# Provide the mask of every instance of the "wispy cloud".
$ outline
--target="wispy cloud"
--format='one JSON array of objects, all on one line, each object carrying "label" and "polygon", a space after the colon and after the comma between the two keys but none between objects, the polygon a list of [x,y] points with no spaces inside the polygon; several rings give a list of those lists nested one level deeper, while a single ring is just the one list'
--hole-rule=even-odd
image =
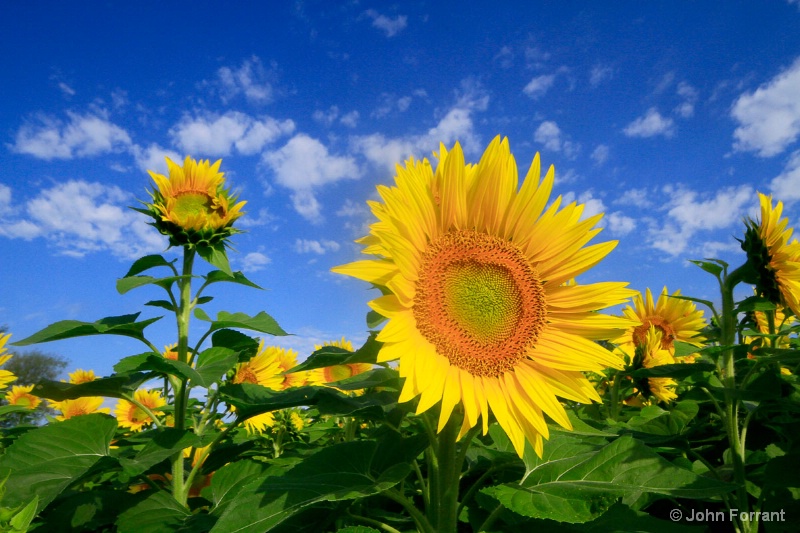
[{"label": "wispy cloud", "polygon": [[575,156],[581,147],[574,143],[563,134],[555,121],[543,121],[534,133],[534,140],[544,146],[548,150],[556,152],[563,152],[566,157],[571,158]]},{"label": "wispy cloud", "polygon": [[246,273],[255,272],[264,270],[269,263],[271,263],[271,259],[263,253],[259,252],[253,252],[246,254],[242,260],[242,271]]},{"label": "wispy cloud", "polygon": [[800,150],[793,153],[784,169],[779,175],[772,179],[769,186],[772,193],[776,196],[778,200],[787,201],[787,202],[800,200]]},{"label": "wispy cloud", "polygon": [[597,166],[602,166],[607,160],[610,154],[610,150],[608,146],[603,144],[600,144],[595,147],[590,156]]},{"label": "wispy cloud", "polygon": [[603,65],[596,65],[590,70],[589,81],[591,86],[596,87],[605,82],[610,81],[613,77],[614,73],[613,69],[609,66]]},{"label": "wispy cloud", "polygon": [[[0,216],[0,235],[9,238],[33,239],[44,238],[64,255],[80,257],[90,253],[105,251],[122,258],[133,258],[148,253],[153,253],[166,248],[166,240],[139,215],[125,206],[134,202],[130,195],[117,187],[79,180],[71,180],[42,191],[18,209],[9,209],[13,213],[8,217]],[[23,216],[14,216],[13,212],[21,212]]]},{"label": "wispy cloud", "polygon": [[369,9],[363,13],[372,20],[372,26],[383,31],[387,37],[392,37],[396,35],[407,26],[407,16],[403,15],[398,15],[394,18],[390,18],[385,15],[379,13],[373,9]]},{"label": "wispy cloud", "polygon": [[37,158],[48,160],[57,159],[68,159],[93,156],[104,153],[126,150],[132,144],[128,132],[110,121],[106,113],[102,111],[80,114],[68,111],[66,121],[42,114],[31,119],[21,126],[15,137],[15,142],[8,147],[14,152],[31,155]]},{"label": "wispy cloud", "polygon": [[674,123],[673,119],[667,117],[663,117],[656,108],[650,108],[643,116],[639,117],[627,125],[623,131],[626,136],[646,138],[661,135],[667,137],[671,137],[674,133]]},{"label": "wispy cloud", "polygon": [[217,72],[216,86],[219,90],[219,95],[223,103],[227,103],[241,94],[248,102],[258,104],[268,104],[274,100],[274,91],[273,84],[274,72],[267,70],[257,56],[252,56],[251,58],[244,60],[239,67],[221,67]]},{"label": "wispy cloud", "polygon": [[601,220],[598,225],[607,229],[610,234],[615,237],[622,237],[630,233],[637,228],[635,219],[626,215],[621,211],[609,212],[602,199],[594,196],[593,192],[590,190],[577,195],[573,192],[568,192],[563,195],[563,205],[575,201],[585,206],[581,218],[582,220],[603,212],[604,216]]},{"label": "wispy cloud", "polygon": [[323,255],[330,251],[338,251],[340,247],[339,243],[329,240],[318,240],[296,239],[294,246],[294,251],[300,254],[307,254],[311,253],[319,255]]},{"label": "wispy cloud", "polygon": [[695,105],[698,99],[698,93],[696,89],[686,82],[681,81],[678,85],[677,90],[677,94],[682,98],[682,102],[674,109],[676,113],[683,118],[689,118],[694,115]]},{"label": "wispy cloud", "polygon": [[741,151],[755,151],[759,156],[768,157],[781,153],[800,136],[800,62],[799,57],[794,63],[753,92],[740,95],[732,107],[731,115],[739,124],[734,133],[735,140],[734,149]]},{"label": "wispy cloud", "polygon": [[263,153],[262,160],[274,173],[276,183],[291,190],[293,205],[296,211],[310,222],[322,222],[321,206],[316,197],[315,192],[319,187],[345,179],[358,179],[362,173],[353,157],[330,154],[327,147],[318,140],[302,133],[294,136],[280,149]]},{"label": "wispy cloud", "polygon": [[541,75],[535,77],[529,81],[527,85],[523,88],[523,92],[529,97],[534,100],[537,100],[545,95],[555,81],[555,75]]}]

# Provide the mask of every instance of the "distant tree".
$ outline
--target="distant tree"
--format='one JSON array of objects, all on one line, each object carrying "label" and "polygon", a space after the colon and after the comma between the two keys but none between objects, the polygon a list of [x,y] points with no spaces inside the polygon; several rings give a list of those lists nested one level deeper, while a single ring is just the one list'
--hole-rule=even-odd
[{"label": "distant tree", "polygon": [[[69,362],[61,356],[49,354],[36,350],[23,353],[13,353],[13,357],[2,367],[15,374],[18,378],[8,387],[31,385],[43,380],[56,380],[67,366]],[[43,419],[45,414],[54,414],[53,410],[49,408],[47,402],[43,401],[36,410],[25,413],[11,413],[0,423],[0,427],[11,427],[23,423],[38,423]],[[5,394],[2,394],[2,404],[6,404]]]}]

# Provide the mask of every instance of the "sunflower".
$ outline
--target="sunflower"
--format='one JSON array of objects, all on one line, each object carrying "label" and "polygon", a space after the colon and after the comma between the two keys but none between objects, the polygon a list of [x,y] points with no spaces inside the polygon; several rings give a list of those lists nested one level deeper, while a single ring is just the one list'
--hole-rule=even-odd
[{"label": "sunflower", "polygon": [[165,345],[164,350],[161,355],[166,359],[177,361],[179,356],[177,349],[177,343],[173,343],[168,345]]},{"label": "sunflower", "polygon": [[[782,307],[778,307],[774,312],[773,320],[776,332],[780,332],[783,327],[788,327],[795,323],[797,319],[793,314],[789,313]],[[747,357],[750,359],[756,359],[759,348],[768,345],[769,341],[762,336],[745,336],[744,342],[751,347]],[[768,318],[765,312],[761,311],[754,311],[752,314],[752,321],[757,331],[763,334],[769,334],[770,330]],[[780,335],[775,338],[774,347],[782,349],[791,349],[793,338],[788,335]],[[791,375],[792,371],[788,368],[781,365],[780,370],[783,375]]]},{"label": "sunflower", "polygon": [[[636,346],[635,356],[632,370],[643,368],[650,369],[659,366],[676,363],[675,359],[668,349],[664,347],[664,335],[662,330],[653,325],[649,327],[644,337],[644,342]],[[677,386],[677,382],[673,378],[665,377],[649,377],[638,381],[636,385],[638,395],[625,401],[630,405],[645,405],[653,397],[660,401],[667,403],[675,399],[677,395],[674,390]]]},{"label": "sunflower", "polygon": [[295,350],[278,348],[276,346],[277,353],[279,370],[282,374],[282,380],[281,389],[284,390],[293,387],[297,387],[305,385],[308,379],[308,372],[285,373],[297,365],[297,358],[298,354]]},{"label": "sunflower", "polygon": [[757,222],[751,219],[746,222],[747,228],[742,246],[747,255],[748,263],[752,273],[747,281],[755,284],[757,293],[774,303],[791,309],[796,316],[800,316],[800,243],[795,239],[789,242],[793,232],[793,228],[787,228],[788,218],[781,219],[783,205],[780,201],[772,208],[772,198],[759,193],[761,212],[761,221]]},{"label": "sunflower", "polygon": [[[11,334],[0,334],[0,367],[13,357],[12,353],[8,355],[5,345]],[[17,378],[13,373],[7,370],[0,369],[0,390],[4,389]]]},{"label": "sunflower", "polygon": [[[143,427],[153,422],[153,420],[150,415],[133,403],[126,400],[119,400],[115,409],[115,413],[120,427],[127,427],[134,431],[141,431]],[[141,404],[148,408],[153,414],[158,415],[164,414],[158,408],[167,405],[159,390],[151,390],[139,389],[134,394],[134,399]]]},{"label": "sunflower", "polygon": [[[639,292],[633,297],[633,306],[626,306],[623,312],[626,317],[639,324],[631,327],[621,336],[613,340],[625,353],[632,355],[635,348],[644,344],[650,328],[654,327],[662,333],[662,348],[668,350],[671,354],[675,353],[674,341],[686,343],[696,346],[702,346],[704,340],[700,333],[705,326],[704,314],[702,310],[698,310],[693,302],[679,298],[681,293],[678,289],[670,296],[665,286],[655,304],[650,289],[646,289],[644,300]],[[684,362],[692,362],[691,355]]]},{"label": "sunflower", "polygon": [[78,369],[74,372],[69,374],[69,383],[74,384],[79,384],[93,381],[98,379],[93,370],[88,370]]},{"label": "sunflower", "polygon": [[[373,369],[373,365],[368,363],[352,363],[348,364],[336,365],[314,369],[308,372],[308,380],[310,384],[319,385],[323,385],[346,379]],[[322,345],[315,345],[315,351],[321,349],[325,346],[332,346],[353,352],[354,348],[351,342],[343,337],[339,341],[327,341]],[[355,391],[347,391],[357,394],[363,394],[363,390],[357,390]]]},{"label": "sunflower", "polygon": [[19,386],[14,385],[6,394],[6,400],[9,405],[23,406],[31,410],[37,409],[42,399],[30,393],[35,385]]},{"label": "sunflower", "polygon": [[603,215],[594,215],[581,220],[584,206],[573,203],[563,206],[560,196],[547,207],[554,176],[552,166],[541,183],[538,153],[519,190],[517,168],[506,139],[494,138],[477,165],[467,165],[458,142],[450,152],[441,144],[435,173],[428,160],[408,160],[403,168],[398,166],[394,187],[378,186],[381,202],[368,202],[378,221],[371,225],[370,234],[359,241],[373,258],[333,268],[334,272],[349,275],[383,287],[385,294],[369,303],[372,309],[389,319],[377,339],[384,343],[378,355],[379,363],[399,359],[398,371],[405,380],[399,401],[409,401],[419,395],[418,414],[441,402],[438,428],[441,432],[458,403],[465,412],[461,435],[477,424],[480,416],[486,434],[491,411],[508,436],[521,456],[526,438],[541,456],[543,438],[549,435],[543,412],[567,429],[572,426],[558,397],[585,403],[601,400],[582,371],[601,372],[608,367],[623,368],[621,358],[592,341],[616,337],[633,324],[629,319],[598,314],[596,310],[622,303],[633,294],[624,283],[611,282],[577,285],[565,283],[594,266],[616,246],[616,241],[585,246],[601,230],[594,227]]},{"label": "sunflower", "polygon": [[224,188],[224,174],[219,171],[221,159],[212,164],[207,160],[196,161],[187,156],[182,167],[166,158],[169,173],[169,177],[148,170],[157,187],[150,194],[153,202],[146,205],[148,209],[140,211],[151,216],[155,219],[154,225],[161,233],[169,236],[171,245],[176,246],[211,245],[230,236],[237,231],[232,228],[232,223],[244,213],[240,210],[246,202],[235,203],[237,197]]},{"label": "sunflower", "polygon": [[279,354],[282,350],[276,347],[264,347],[264,341],[262,340],[259,345],[257,354],[248,361],[237,365],[233,383],[237,384],[246,383],[261,385],[274,390],[282,390],[284,378],[281,373]]},{"label": "sunflower", "polygon": [[51,407],[61,412],[61,414],[56,416],[56,419],[62,421],[76,416],[90,414],[97,412],[109,414],[111,408],[100,408],[104,401],[104,397],[80,397],[80,398],[64,400],[60,402],[51,402]]}]

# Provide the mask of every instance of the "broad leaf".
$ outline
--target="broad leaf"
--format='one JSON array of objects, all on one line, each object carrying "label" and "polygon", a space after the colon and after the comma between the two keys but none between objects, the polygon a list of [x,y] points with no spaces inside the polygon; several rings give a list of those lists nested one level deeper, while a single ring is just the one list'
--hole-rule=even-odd
[{"label": "broad leaf", "polygon": [[698,362],[696,363],[680,363],[661,365],[648,368],[642,368],[634,371],[630,375],[635,379],[647,378],[654,377],[664,377],[683,378],[693,374],[708,371],[712,371],[716,369],[715,365],[711,363]]},{"label": "broad leaf", "polygon": [[629,437],[622,437],[597,451],[579,451],[574,455],[558,453],[558,459],[544,461],[532,467],[519,485],[509,484],[486,488],[482,492],[494,498],[507,508],[523,516],[549,519],[571,523],[580,523],[592,520],[603,514],[619,497],[646,492],[681,498],[703,498],[733,490],[735,486],[698,475],[672,464],[638,441]]},{"label": "broad leaf", "polygon": [[104,318],[92,323],[70,320],[59,321],[20,341],[12,344],[19,346],[24,346],[33,344],[78,337],[105,334],[126,336],[145,341],[143,331],[146,327],[163,317],[158,317],[136,322],[140,313]]},{"label": "broad leaf", "polygon": [[160,428],[148,432],[149,442],[131,458],[120,458],[120,462],[125,472],[131,476],[139,475],[151,467],[169,458],[187,448],[198,445],[200,439],[189,430],[181,430],[174,428]]},{"label": "broad leaf", "polygon": [[217,316],[216,320],[211,320],[209,316],[200,308],[196,308],[194,312],[195,317],[202,321],[212,322],[209,331],[213,331],[225,328],[235,328],[252,330],[276,336],[281,336],[288,335],[277,323],[272,317],[263,311],[252,317],[243,313],[229,313],[224,311],[220,311]]},{"label": "broad leaf", "polygon": [[118,533],[174,533],[191,515],[189,510],[176,501],[170,494],[164,491],[158,491],[149,495],[141,501],[120,515],[116,523]]},{"label": "broad leaf", "polygon": [[32,392],[38,396],[57,401],[72,399],[89,396],[100,396],[118,398],[124,398],[133,394],[139,386],[153,377],[152,373],[136,372],[132,373],[122,373],[84,383],[74,384],[46,380],[36,384]]},{"label": "broad leaf", "polygon": [[218,380],[238,363],[238,353],[231,349],[223,347],[212,347],[201,352],[198,356],[196,368],[196,373],[199,379],[194,380],[203,387],[208,387]]},{"label": "broad leaf", "polygon": [[264,473],[266,466],[264,463],[243,459],[228,464],[215,472],[211,482],[211,495],[214,506],[214,513],[219,514],[235,497],[250,480]]},{"label": "broad leaf", "polygon": [[225,248],[225,243],[221,241],[210,246],[208,245],[198,245],[196,248],[197,252],[203,259],[229,276],[233,276],[233,273],[230,267]]},{"label": "broad leaf", "polygon": [[116,419],[105,414],[93,414],[74,417],[65,421],[47,425],[23,434],[8,448],[0,459],[0,477],[8,476],[3,505],[10,507],[26,504],[38,496],[40,510],[47,506],[56,496],[91,469],[101,459],[109,456],[109,445],[117,427]]},{"label": "broad leaf", "polygon": [[151,268],[162,266],[170,266],[177,260],[168,261],[160,255],[148,255],[136,260],[124,277],[134,276]]},{"label": "broad leaf", "polygon": [[240,284],[258,289],[264,289],[246,278],[242,272],[240,271],[233,272],[229,274],[220,270],[215,270],[210,272],[205,276],[207,284],[218,282],[231,282]]},{"label": "broad leaf", "polygon": [[369,337],[363,346],[354,352],[349,351],[335,346],[324,346],[320,349],[314,352],[302,363],[289,370],[288,373],[290,373],[332,366],[357,363],[376,363],[377,359],[377,355],[382,345],[376,338],[377,334],[373,333]]},{"label": "broad leaf", "polygon": [[183,276],[173,276],[161,278],[156,278],[149,276],[144,276],[138,275],[136,276],[131,276],[118,279],[116,283],[116,289],[120,294],[124,294],[136,288],[147,285],[154,284],[167,289],[176,281],[180,280]]},{"label": "broad leaf", "polygon": [[204,380],[196,370],[192,368],[186,363],[180,361],[168,359],[161,355],[153,352],[148,352],[142,354],[126,357],[119,361],[114,367],[115,372],[156,372],[160,374],[166,374],[178,376],[185,379],[190,379],[204,387],[208,387]]},{"label": "broad leaf", "polygon": [[355,499],[379,493],[401,482],[412,471],[407,459],[411,453],[419,454],[425,445],[413,440],[387,435],[386,439],[398,441],[391,444],[367,440],[347,442],[323,448],[280,477],[273,476],[259,477],[248,483],[228,506],[213,529],[211,533],[259,533],[268,531],[299,511],[317,502]]}]

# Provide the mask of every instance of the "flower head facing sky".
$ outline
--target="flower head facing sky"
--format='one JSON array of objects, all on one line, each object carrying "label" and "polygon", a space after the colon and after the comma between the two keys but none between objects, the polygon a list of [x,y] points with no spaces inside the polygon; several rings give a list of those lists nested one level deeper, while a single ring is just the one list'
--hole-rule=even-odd
[{"label": "flower head facing sky", "polygon": [[[672,364],[676,362],[670,351],[664,346],[662,330],[651,324],[645,335],[644,341],[636,347],[633,369],[642,368],[651,369],[658,366]],[[665,377],[649,377],[637,381],[637,393],[641,395],[645,402],[654,397],[659,401],[667,403],[677,398],[675,391],[677,383],[673,378]]]},{"label": "flower head facing sky", "polygon": [[187,156],[182,167],[167,158],[168,176],[148,171],[157,186],[151,191],[152,203],[147,204],[148,210],[143,211],[155,219],[155,227],[163,234],[169,236],[171,245],[176,246],[205,244],[211,245],[230,236],[237,231],[231,226],[235,220],[244,214],[240,209],[245,205],[244,201],[236,203],[237,198],[224,188],[224,174],[219,171],[221,159],[212,164],[207,160],[196,161]]},{"label": "flower head facing sky", "polygon": [[547,206],[555,174],[552,166],[541,183],[538,153],[521,185],[507,139],[494,138],[477,165],[466,164],[458,142],[449,152],[442,144],[435,172],[428,160],[408,160],[404,167],[398,167],[394,187],[378,186],[381,202],[368,202],[378,220],[370,226],[370,234],[359,240],[371,258],[332,269],[386,288],[388,293],[370,302],[371,308],[389,319],[377,340],[384,342],[377,361],[399,360],[399,372],[405,379],[400,401],[407,401],[419,396],[418,414],[441,402],[439,430],[447,423],[456,404],[462,404],[465,413],[462,435],[482,418],[485,433],[492,412],[522,456],[526,438],[541,454],[543,437],[549,436],[543,413],[566,428],[572,428],[558,397],[581,402],[599,401],[599,397],[582,372],[622,367],[622,359],[592,341],[616,337],[635,323],[626,318],[602,315],[595,311],[622,303],[633,294],[624,283],[610,282],[581,285],[566,283],[595,265],[615,247],[615,242],[586,245],[601,230],[594,227],[603,215],[582,218],[584,206],[573,203],[563,206],[560,196]]},{"label": "flower head facing sky", "polygon": [[54,418],[61,421],[77,416],[95,413],[97,412],[109,414],[111,408],[100,408],[104,401],[104,397],[80,397],[80,398],[64,400],[60,402],[51,402],[51,407],[57,410],[61,413]]},{"label": "flower head facing sky", "polygon": [[795,239],[789,242],[793,232],[793,228],[787,228],[789,218],[782,218],[783,203],[779,201],[773,209],[771,196],[759,193],[761,212],[761,221],[749,220],[742,247],[745,251],[752,271],[752,279],[748,280],[755,284],[757,293],[774,303],[790,308],[796,316],[800,316],[800,243]]}]

